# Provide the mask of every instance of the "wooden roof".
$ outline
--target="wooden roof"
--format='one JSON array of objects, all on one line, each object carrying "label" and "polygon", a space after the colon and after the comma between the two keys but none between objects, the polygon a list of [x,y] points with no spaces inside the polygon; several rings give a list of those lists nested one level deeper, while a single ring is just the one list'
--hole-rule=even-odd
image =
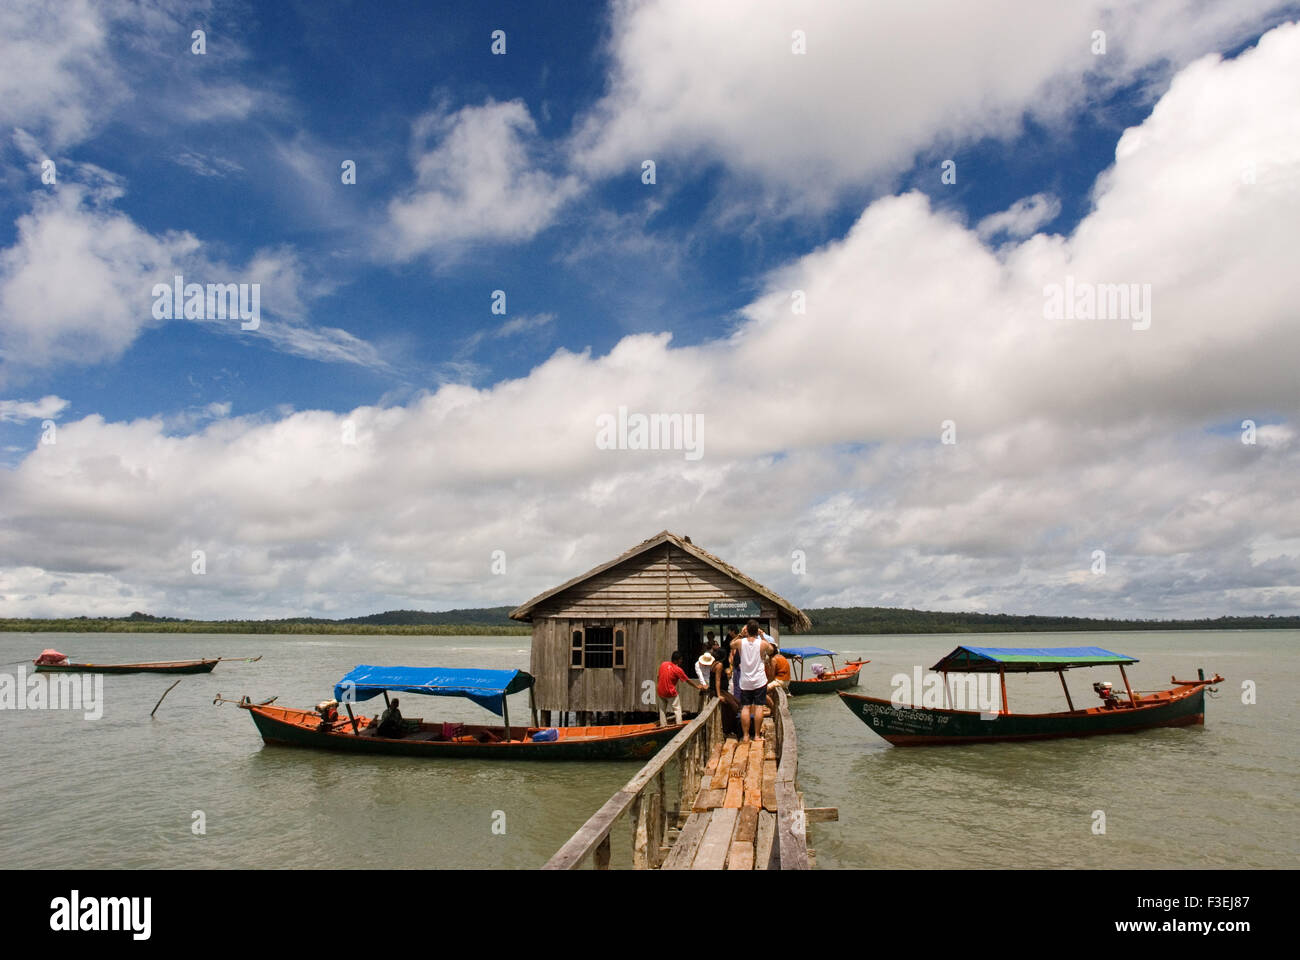
[{"label": "wooden roof", "polygon": [[732,579],[775,604],[788,620],[794,632],[811,629],[811,621],[801,610],[777,594],[742,573],[736,568],[693,543],[689,539],[664,530],[611,560],[534,597],[510,613],[512,619],[531,622],[533,610],[544,601],[573,587],[609,569],[665,544],[670,544],[712,566]]}]

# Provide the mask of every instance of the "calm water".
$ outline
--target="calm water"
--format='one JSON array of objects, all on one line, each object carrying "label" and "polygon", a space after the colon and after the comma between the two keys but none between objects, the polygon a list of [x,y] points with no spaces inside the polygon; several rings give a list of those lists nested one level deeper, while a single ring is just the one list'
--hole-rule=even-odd
[{"label": "calm water", "polygon": [[[50,645],[83,660],[123,661],[265,654],[257,664],[220,664],[212,674],[185,677],[150,720],[149,711],[172,679],[146,676],[104,677],[105,715],[94,722],[73,711],[0,711],[4,789],[0,799],[0,852],[8,864],[29,867],[538,867],[638,768],[638,764],[525,764],[359,757],[264,746],[244,711],[210,703],[217,692],[305,707],[328,695],[334,681],[358,662],[527,668],[527,638],[437,638],[54,634],[0,634],[0,662],[17,661]],[[810,828],[820,867],[1295,867],[1300,861],[1297,689],[1300,631],[818,638],[812,642],[867,659],[861,691],[888,697],[890,676],[932,663],[960,642],[994,645],[1098,645],[1142,658],[1130,675],[1138,689],[1151,689],[1201,668],[1227,676],[1217,700],[1207,700],[1207,726],[1071,741],[914,750],[891,749],[832,697],[797,698],[792,706],[801,746],[800,782],[809,806],[838,806],[840,822]],[[1009,679],[1009,699],[1014,710],[1060,709],[1059,682],[1052,676]],[[470,703],[437,699],[406,713],[476,721],[486,714]],[[1101,671],[1074,671],[1070,688],[1077,704],[1091,699],[1091,679],[1119,679]],[[1256,681],[1257,704],[1241,704],[1241,680]],[[1095,809],[1106,813],[1106,835],[1092,833]],[[206,835],[192,833],[194,811],[205,813]],[[616,836],[615,863],[623,859],[623,839]]]}]

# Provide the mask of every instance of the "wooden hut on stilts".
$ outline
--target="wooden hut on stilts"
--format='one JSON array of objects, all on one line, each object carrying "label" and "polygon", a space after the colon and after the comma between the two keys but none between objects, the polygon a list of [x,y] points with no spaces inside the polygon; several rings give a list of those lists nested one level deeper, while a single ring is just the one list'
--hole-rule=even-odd
[{"label": "wooden hut on stilts", "polygon": [[[529,600],[510,614],[513,619],[532,623],[530,671],[536,679],[535,694],[543,725],[639,722],[657,714],[655,687],[659,667],[676,649],[682,652],[682,666],[691,676],[709,631],[723,641],[726,628],[755,618],[773,638],[808,629],[812,623],[800,609],[686,538],[665,530],[609,561]],[[681,685],[682,707],[689,713],[699,708],[699,695],[695,688]]]}]

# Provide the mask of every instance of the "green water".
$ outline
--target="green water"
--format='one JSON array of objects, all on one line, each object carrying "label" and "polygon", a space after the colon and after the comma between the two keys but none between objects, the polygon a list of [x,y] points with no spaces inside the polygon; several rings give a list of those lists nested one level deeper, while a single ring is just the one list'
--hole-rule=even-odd
[{"label": "green water", "polygon": [[[17,661],[50,645],[79,659],[107,662],[264,654],[259,664],[220,664],[212,674],[185,677],[150,720],[149,711],[173,678],[141,675],[104,678],[104,716],[88,721],[79,710],[1,710],[4,789],[0,797],[0,852],[12,867],[346,867],[533,868],[539,866],[638,768],[637,764],[550,764],[360,757],[264,746],[245,712],[212,704],[213,695],[278,697],[281,704],[307,706],[328,695],[333,681],[359,662],[527,668],[527,638],[324,637],[203,635],[2,634],[0,662]],[[798,697],[791,706],[801,744],[800,782],[809,806],[838,806],[840,822],[812,825],[809,836],[821,868],[1000,867],[1295,867],[1300,860],[1297,631],[818,637],[815,643],[873,660],[863,671],[860,691],[889,696],[891,675],[929,665],[960,642],[994,645],[1098,645],[1142,658],[1129,673],[1137,688],[1152,689],[1202,668],[1229,678],[1208,705],[1206,726],[1073,741],[907,750],[888,747],[832,697]],[[1061,708],[1060,686],[1054,675],[1009,680],[1010,707],[1018,711]],[[408,699],[406,714],[469,721],[486,716],[470,702]],[[1093,678],[1116,679],[1100,670],[1071,674],[1075,703],[1086,702]],[[1257,684],[1257,704],[1242,704],[1241,681]],[[1105,813],[1106,834],[1093,833],[1097,809]],[[624,862],[625,837],[616,836],[615,863]],[[195,811],[202,811],[206,833],[194,833]]]}]

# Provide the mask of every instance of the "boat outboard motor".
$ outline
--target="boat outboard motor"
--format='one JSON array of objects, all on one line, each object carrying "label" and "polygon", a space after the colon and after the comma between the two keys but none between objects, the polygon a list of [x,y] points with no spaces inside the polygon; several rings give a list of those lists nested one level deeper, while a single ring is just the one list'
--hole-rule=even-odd
[{"label": "boat outboard motor", "polygon": [[321,719],[318,729],[324,728],[333,724],[338,718],[338,701],[333,699],[319,702],[315,708]]},{"label": "boat outboard motor", "polygon": [[1099,681],[1093,683],[1093,689],[1104,702],[1106,706],[1115,706],[1119,701],[1113,692],[1113,684],[1110,682]]}]

